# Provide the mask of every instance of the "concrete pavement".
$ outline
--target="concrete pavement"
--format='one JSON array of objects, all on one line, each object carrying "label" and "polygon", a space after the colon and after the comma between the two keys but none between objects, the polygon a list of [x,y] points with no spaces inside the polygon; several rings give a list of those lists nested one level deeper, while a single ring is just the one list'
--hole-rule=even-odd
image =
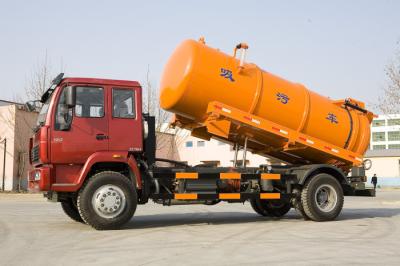
[{"label": "concrete pavement", "polygon": [[139,206],[134,218],[123,230],[113,231],[96,231],[88,226],[74,222],[64,215],[59,204],[47,202],[41,195],[23,194],[0,194],[0,265],[74,265],[78,264],[99,265],[114,263],[122,263],[132,265],[276,265],[334,265],[338,264],[367,265],[371,264],[398,265],[400,261],[400,190],[378,191],[377,198],[345,197],[344,211],[336,221],[320,223],[302,220],[293,209],[283,219],[277,220],[261,217],[254,213],[249,204],[231,204],[223,203],[213,206],[194,205],[166,207],[154,204]]}]

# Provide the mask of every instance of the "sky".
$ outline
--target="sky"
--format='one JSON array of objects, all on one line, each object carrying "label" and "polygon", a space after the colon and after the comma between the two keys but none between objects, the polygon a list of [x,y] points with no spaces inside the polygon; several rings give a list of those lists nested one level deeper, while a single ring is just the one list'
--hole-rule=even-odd
[{"label": "sky", "polygon": [[32,73],[44,60],[46,53],[54,75],[64,69],[66,76],[93,77],[145,81],[148,68],[152,83],[158,86],[163,67],[176,46],[185,39],[197,39],[201,36],[205,37],[207,44],[228,53],[232,53],[233,47],[241,41],[249,44],[247,60],[270,72],[289,80],[301,83],[316,92],[334,99],[341,99],[350,97],[364,101],[369,105],[375,103],[386,83],[385,67],[400,48],[400,1],[394,0],[359,1],[213,1],[167,1],[101,1],[74,1],[41,1],[0,0],[0,99],[14,100],[17,95],[23,95]]}]

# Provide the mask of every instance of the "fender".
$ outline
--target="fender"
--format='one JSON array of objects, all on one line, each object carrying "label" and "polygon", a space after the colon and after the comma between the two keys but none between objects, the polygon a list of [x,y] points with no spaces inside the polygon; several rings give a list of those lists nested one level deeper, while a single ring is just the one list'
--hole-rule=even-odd
[{"label": "fender", "polygon": [[138,189],[142,189],[142,180],[140,172],[138,166],[137,162],[133,155],[132,154],[128,156],[127,163],[134,175],[136,183],[136,185]]},{"label": "fender", "polygon": [[91,169],[94,164],[104,162],[111,163],[115,162],[127,164],[130,169],[134,175],[136,181],[136,185],[138,189],[142,189],[142,181],[140,173],[135,158],[127,152],[111,152],[105,151],[103,152],[97,152],[92,154],[86,161],[81,170],[75,179],[73,183],[67,184],[53,184],[52,190],[56,191],[69,192],[74,192],[80,189],[86,179],[87,176]]},{"label": "fender", "polygon": [[309,178],[318,173],[324,173],[329,174],[336,178],[341,184],[346,185],[348,184],[348,181],[345,175],[342,170],[334,166],[326,164],[314,164],[310,165],[306,165],[298,168],[290,168],[291,172],[292,173],[296,174],[298,179],[298,184],[304,185],[308,178]]}]

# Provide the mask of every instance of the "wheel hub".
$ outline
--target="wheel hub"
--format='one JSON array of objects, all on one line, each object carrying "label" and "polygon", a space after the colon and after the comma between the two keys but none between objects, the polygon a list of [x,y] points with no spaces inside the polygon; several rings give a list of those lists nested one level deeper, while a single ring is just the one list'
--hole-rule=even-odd
[{"label": "wheel hub", "polygon": [[92,205],[96,213],[100,216],[104,218],[109,218],[107,219],[113,218],[119,215],[124,209],[126,204],[126,200],[125,196],[123,192],[119,187],[112,185],[104,185],[97,189],[93,196],[92,201]]},{"label": "wheel hub", "polygon": [[317,206],[321,211],[325,212],[329,212],[333,210],[336,207],[338,198],[337,195],[336,191],[331,185],[325,184],[318,187],[315,194],[315,201]]}]

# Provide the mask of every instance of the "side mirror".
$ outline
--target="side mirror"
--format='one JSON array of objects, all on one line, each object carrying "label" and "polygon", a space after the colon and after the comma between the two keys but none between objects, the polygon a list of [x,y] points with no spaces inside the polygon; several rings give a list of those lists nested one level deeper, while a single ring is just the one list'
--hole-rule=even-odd
[{"label": "side mirror", "polygon": [[71,108],[75,107],[76,103],[76,91],[74,87],[70,86],[69,86],[65,88],[66,92],[66,105],[69,107],[67,108]]},{"label": "side mirror", "polygon": [[31,112],[35,111],[35,106],[33,101],[29,101],[25,103],[25,107],[27,111]]},{"label": "side mirror", "polygon": [[39,100],[35,100],[33,101],[29,101],[25,103],[25,110],[26,110],[30,112],[39,111],[41,106],[41,105]]}]

